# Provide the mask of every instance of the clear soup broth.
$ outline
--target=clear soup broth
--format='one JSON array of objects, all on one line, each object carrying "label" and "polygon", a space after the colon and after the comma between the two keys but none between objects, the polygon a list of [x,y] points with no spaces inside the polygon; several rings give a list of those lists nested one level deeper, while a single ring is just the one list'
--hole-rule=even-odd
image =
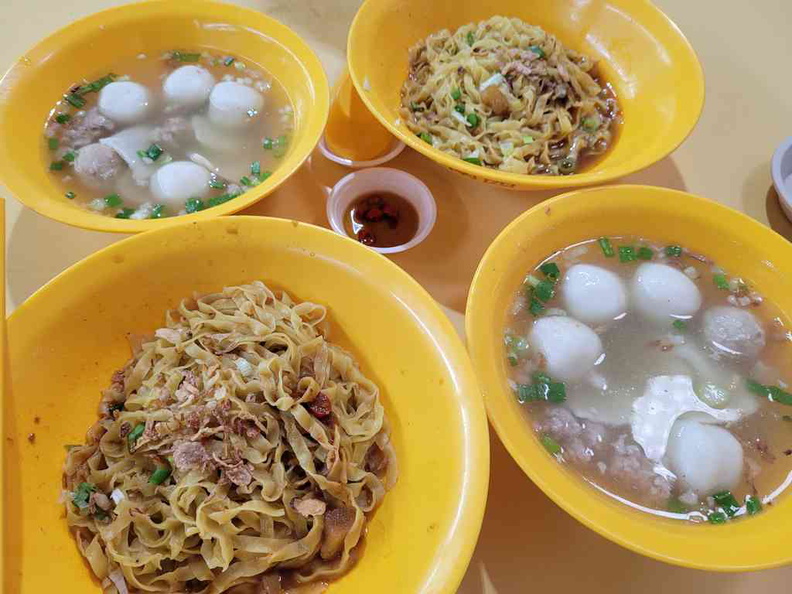
[{"label": "clear soup broth", "polygon": [[734,277],[704,256],[678,246],[627,236],[587,241],[553,254],[528,275],[514,298],[504,337],[505,358],[512,388],[543,445],[557,460],[602,492],[645,512],[693,522],[723,523],[760,512],[788,488],[792,466],[792,395],[789,390],[790,333],[784,326],[782,312],[745,279]]}]

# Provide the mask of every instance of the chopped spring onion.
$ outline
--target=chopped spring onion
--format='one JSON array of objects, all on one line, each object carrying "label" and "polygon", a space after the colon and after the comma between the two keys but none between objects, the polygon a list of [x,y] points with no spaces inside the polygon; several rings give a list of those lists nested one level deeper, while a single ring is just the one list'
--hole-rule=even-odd
[{"label": "chopped spring onion", "polygon": [[78,109],[82,109],[86,104],[86,100],[82,97],[73,93],[71,93],[64,96],[65,100],[74,107]]},{"label": "chopped spring onion", "polygon": [[560,277],[560,270],[557,264],[550,262],[548,263],[542,264],[539,268],[542,273],[548,278],[554,281]]},{"label": "chopped spring onion", "polygon": [[160,466],[153,472],[148,482],[151,484],[159,485],[163,483],[171,474],[171,469],[168,467]]},{"label": "chopped spring onion", "polygon": [[544,372],[539,371],[532,373],[532,377],[535,383],[542,384],[548,384],[552,383],[552,378]]},{"label": "chopped spring onion", "polygon": [[606,257],[614,257],[615,253],[609,239],[605,237],[598,238],[598,242],[603,252]]},{"label": "chopped spring onion", "polygon": [[152,219],[159,219],[165,216],[164,210],[164,206],[161,204],[155,204],[152,208],[151,214],[149,218]]},{"label": "chopped spring onion", "polygon": [[652,260],[654,253],[650,247],[642,246],[638,248],[636,254],[638,259],[643,260]]},{"label": "chopped spring onion", "polygon": [[598,116],[590,116],[582,119],[581,126],[586,132],[595,132],[599,128],[600,124],[600,120]]},{"label": "chopped spring onion", "polygon": [[72,191],[68,191],[65,193],[65,197],[70,200],[75,198],[76,196],[76,194]]},{"label": "chopped spring onion", "polygon": [[522,139],[525,144],[530,144],[534,142],[535,140],[533,136],[528,135],[524,135]]},{"label": "chopped spring onion", "polygon": [[676,329],[680,331],[685,331],[687,328],[687,324],[684,320],[678,319],[676,319],[672,324],[672,326]]},{"label": "chopped spring onion", "polygon": [[199,212],[205,208],[203,201],[197,198],[192,198],[187,200],[185,204],[185,212],[190,213]]},{"label": "chopped spring onion", "polygon": [[236,198],[239,194],[228,193],[209,198],[207,202],[207,207],[213,207],[224,203]]},{"label": "chopped spring onion", "polygon": [[547,302],[553,298],[555,294],[555,290],[554,283],[548,280],[542,280],[534,287],[533,292],[536,298],[543,302]]},{"label": "chopped spring onion", "polygon": [[530,46],[528,49],[535,54],[541,58],[544,58],[546,55],[545,51],[540,47],[538,46]]},{"label": "chopped spring onion", "polygon": [[250,178],[246,176],[243,176],[239,181],[242,186],[251,186],[252,182]]},{"label": "chopped spring onion", "polygon": [[122,203],[121,197],[117,194],[113,193],[108,195],[103,198],[105,205],[109,207],[119,207]]},{"label": "chopped spring onion", "polygon": [[757,497],[752,495],[748,495],[745,500],[746,510],[749,515],[754,515],[760,512],[762,508],[761,500]]},{"label": "chopped spring onion", "polygon": [[58,113],[55,117],[55,121],[60,124],[64,124],[68,123],[71,119],[70,115],[66,113]]},{"label": "chopped spring onion", "polygon": [[510,354],[506,356],[509,363],[511,367],[517,366],[519,361],[517,356],[514,354]]},{"label": "chopped spring onion", "polygon": [[137,155],[143,158],[147,158],[155,161],[163,154],[163,150],[160,146],[156,144],[152,144],[145,150],[141,150],[137,151]]},{"label": "chopped spring onion", "polygon": [[530,313],[535,316],[539,316],[545,309],[545,307],[539,300],[534,297],[532,297],[530,301],[529,308]]},{"label": "chopped spring onion", "polygon": [[715,501],[729,517],[733,517],[740,509],[740,505],[729,490],[716,493],[712,495]]},{"label": "chopped spring onion", "polygon": [[281,135],[274,141],[273,148],[273,154],[276,158],[280,158],[285,156],[288,143],[288,137],[285,135]]},{"label": "chopped spring onion", "polygon": [[673,497],[668,500],[667,505],[667,511],[672,512],[670,513],[684,514],[689,511],[687,507],[676,497]]},{"label": "chopped spring onion", "polygon": [[635,248],[631,246],[619,246],[618,249],[620,262],[624,263],[636,261],[637,257],[636,255]]},{"label": "chopped spring onion", "polygon": [[126,498],[125,497],[124,492],[117,488],[111,492],[110,497],[114,502],[117,506],[122,501]]},{"label": "chopped spring onion", "polygon": [[266,150],[271,150],[274,148],[275,140],[269,137],[263,139],[262,143],[262,147]]},{"label": "chopped spring onion", "polygon": [[681,246],[676,245],[672,245],[666,247],[664,251],[667,256],[674,257],[678,257],[682,255],[682,250]]},{"label": "chopped spring onion", "polygon": [[479,158],[475,157],[465,157],[467,158],[463,158],[463,161],[476,165],[481,166],[482,164],[481,160]]},{"label": "chopped spring onion", "polygon": [[226,185],[223,181],[216,179],[212,179],[209,183],[209,187],[216,189],[223,189],[227,186]]},{"label": "chopped spring onion", "polygon": [[460,100],[462,96],[462,91],[458,88],[452,89],[451,96],[454,101],[458,101]]},{"label": "chopped spring onion", "polygon": [[135,209],[126,207],[121,209],[121,211],[116,214],[114,218],[123,219],[130,219],[131,215],[135,213]]},{"label": "chopped spring onion", "polygon": [[255,161],[251,164],[250,169],[251,175],[255,176],[259,176],[261,173],[261,166],[260,161]]},{"label": "chopped spring onion", "polygon": [[570,174],[574,172],[576,165],[576,160],[570,157],[566,157],[558,163],[559,172],[563,174]]},{"label": "chopped spring onion", "polygon": [[544,434],[541,438],[540,441],[542,445],[550,454],[554,455],[558,455],[562,453],[562,448],[558,442],[548,435]]},{"label": "chopped spring onion", "polygon": [[75,93],[76,94],[81,96],[87,93],[99,91],[112,82],[117,78],[117,75],[111,73],[79,87]]},{"label": "chopped spring onion", "polygon": [[762,397],[766,397],[771,401],[787,405],[792,405],[792,394],[776,386],[767,386],[755,381],[751,379],[746,379],[746,386],[748,390]]},{"label": "chopped spring onion", "polygon": [[725,290],[729,290],[730,287],[729,282],[725,274],[714,274],[713,277],[713,281],[715,285],[718,289]]},{"label": "chopped spring onion", "polygon": [[455,105],[454,110],[458,113],[464,116],[466,112],[466,107],[462,104],[459,104]]},{"label": "chopped spring onion", "polygon": [[59,140],[56,138],[49,138],[48,141],[48,148],[53,151],[57,149],[59,145]]},{"label": "chopped spring onion", "polygon": [[64,166],[64,165],[63,161],[55,161],[50,164],[49,169],[52,171],[59,171],[63,170]]},{"label": "chopped spring onion", "polygon": [[418,136],[419,138],[425,142],[430,145],[433,145],[433,139],[431,135],[429,133],[425,132],[421,132]]},{"label": "chopped spring onion", "polygon": [[76,153],[73,151],[69,151],[63,155],[63,160],[70,163],[73,162],[76,158]]},{"label": "chopped spring onion", "polygon": [[726,514],[720,511],[710,512],[707,517],[708,521],[712,524],[722,524],[726,523],[727,519]]},{"label": "chopped spring onion", "polygon": [[84,482],[79,484],[77,489],[72,494],[72,501],[77,508],[84,509],[88,507],[91,494],[97,490],[96,486],[90,483]]},{"label": "chopped spring onion", "polygon": [[228,67],[229,66],[231,66],[234,62],[235,59],[232,57],[228,57],[224,59],[223,64]]},{"label": "chopped spring onion", "polygon": [[478,115],[474,113],[473,113],[466,115],[466,119],[469,125],[474,128],[478,126],[480,122],[480,119]]},{"label": "chopped spring onion", "polygon": [[171,58],[180,62],[198,62],[201,57],[201,53],[187,53],[179,51],[172,51],[170,56]]},{"label": "chopped spring onion", "polygon": [[131,430],[127,437],[130,446],[134,445],[135,443],[145,431],[145,424],[139,423]]},{"label": "chopped spring onion", "polygon": [[473,33],[469,32],[466,37],[466,40],[469,46],[472,46],[475,42],[475,38]]}]

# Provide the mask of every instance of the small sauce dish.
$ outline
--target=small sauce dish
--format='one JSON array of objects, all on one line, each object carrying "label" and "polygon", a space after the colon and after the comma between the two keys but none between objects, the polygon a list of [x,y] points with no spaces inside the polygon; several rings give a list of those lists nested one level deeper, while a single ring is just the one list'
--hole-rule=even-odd
[{"label": "small sauce dish", "polygon": [[788,219],[792,220],[792,135],[781,143],[776,150],[773,156],[771,164],[771,172],[774,186],[777,193],[779,202],[784,212]]},{"label": "small sauce dish", "polygon": [[[328,221],[335,232],[365,244],[358,236],[350,235],[347,229],[360,228],[361,220],[346,220],[353,216],[351,211],[361,198],[365,198],[385,201],[382,215],[374,209],[375,218],[379,223],[380,217],[396,226],[401,222],[398,212],[393,213],[390,208],[399,206],[393,196],[407,202],[417,214],[417,227],[413,235],[404,243],[387,247],[376,246],[376,240],[369,235],[364,236],[374,244],[366,244],[373,250],[383,254],[391,254],[403,252],[421,243],[429,234],[435,224],[437,213],[435,200],[429,188],[415,176],[400,170],[389,168],[370,168],[351,173],[340,180],[333,188],[328,199],[326,209]],[[372,213],[371,206],[366,213]]]}]

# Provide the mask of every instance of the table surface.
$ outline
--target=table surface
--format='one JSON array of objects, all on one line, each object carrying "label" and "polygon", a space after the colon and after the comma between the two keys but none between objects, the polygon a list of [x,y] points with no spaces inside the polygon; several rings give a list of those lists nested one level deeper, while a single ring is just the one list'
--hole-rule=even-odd
[{"label": "table surface", "polygon": [[[774,147],[792,132],[792,80],[790,76],[788,23],[792,20],[792,4],[787,0],[762,0],[747,10],[725,10],[726,4],[708,0],[658,0],[658,4],[681,28],[698,52],[706,77],[707,100],[700,122],[689,139],[670,157],[620,182],[667,186],[706,196],[742,210],[792,240],[792,225],[783,217],[772,186],[769,163]],[[788,590],[792,567],[755,573],[723,575],[671,567],[624,550],[583,527],[548,500],[522,473],[493,434],[489,501],[480,540],[459,593],[570,592],[587,575],[587,592],[689,592],[737,594]],[[410,171],[425,181],[438,199],[438,222],[430,238],[418,248],[392,259],[422,283],[449,313],[460,328],[469,282],[486,247],[510,220],[553,193],[517,193],[500,190],[451,173],[408,149],[389,165]],[[23,207],[0,186],[0,193],[6,197],[7,305],[9,312],[61,270],[123,236],[84,231],[54,222]],[[243,0],[238,3],[257,8],[284,22],[307,40],[320,57],[332,82],[344,68],[347,29],[362,0]],[[10,26],[0,42],[0,72],[36,41],[60,26],[99,9],[122,3],[114,0],[77,0],[69,3],[50,0],[0,1],[0,21]],[[327,227],[323,204],[328,188],[349,172],[316,154],[285,186],[244,213],[295,218]]]}]

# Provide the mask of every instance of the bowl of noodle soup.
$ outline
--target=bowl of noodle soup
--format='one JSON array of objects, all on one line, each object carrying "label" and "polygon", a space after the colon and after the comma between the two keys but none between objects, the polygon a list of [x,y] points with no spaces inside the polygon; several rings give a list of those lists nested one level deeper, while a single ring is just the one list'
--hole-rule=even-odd
[{"label": "bowl of noodle soup", "polygon": [[[650,2],[610,1],[593,5],[562,1],[543,6],[510,1],[499,4],[497,10],[480,3],[448,4],[388,1],[363,4],[352,25],[348,47],[350,74],[360,95],[373,114],[402,141],[442,165],[476,179],[511,189],[546,189],[602,183],[638,171],[669,155],[690,133],[698,120],[704,101],[704,76],[694,51],[676,26]],[[378,34],[387,25],[388,35]]]},{"label": "bowl of noodle soup", "polygon": [[[174,226],[121,241],[67,270],[18,308],[9,320],[10,367],[14,378],[5,399],[5,477],[17,487],[7,495],[4,513],[9,537],[22,544],[5,560],[11,590],[38,593],[57,575],[65,592],[263,592],[456,591],[476,543],[486,498],[488,450],[486,419],[470,364],[455,331],[431,298],[399,268],[356,242],[310,225],[278,219],[235,217]],[[47,562],[48,573],[33,570]],[[432,498],[419,496],[430,487]]]}]

